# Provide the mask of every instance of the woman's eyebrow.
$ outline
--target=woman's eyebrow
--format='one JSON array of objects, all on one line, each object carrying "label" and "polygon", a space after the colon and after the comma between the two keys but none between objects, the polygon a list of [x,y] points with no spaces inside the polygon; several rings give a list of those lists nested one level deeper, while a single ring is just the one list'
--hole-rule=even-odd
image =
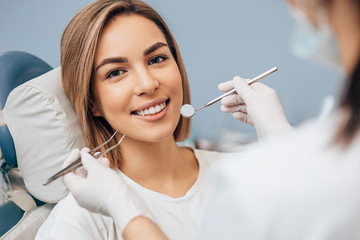
[{"label": "woman's eyebrow", "polygon": [[[96,71],[101,67],[104,65],[111,63],[119,63],[128,62],[128,59],[123,57],[114,57],[110,58],[107,58],[102,60],[100,64],[96,67],[95,71]],[[151,53],[160,48],[165,46],[169,46],[165,43],[161,42],[158,42],[152,45],[143,52],[144,56],[146,56]]]},{"label": "woman's eyebrow", "polygon": [[103,59],[101,63],[96,67],[95,71],[96,71],[102,66],[106,64],[113,63],[119,63],[128,62],[128,59],[123,57],[112,57],[114,58],[109,58]]},{"label": "woman's eyebrow", "polygon": [[144,51],[144,56],[146,56],[151,53],[160,48],[165,46],[169,46],[165,43],[162,42],[158,42],[152,45]]}]

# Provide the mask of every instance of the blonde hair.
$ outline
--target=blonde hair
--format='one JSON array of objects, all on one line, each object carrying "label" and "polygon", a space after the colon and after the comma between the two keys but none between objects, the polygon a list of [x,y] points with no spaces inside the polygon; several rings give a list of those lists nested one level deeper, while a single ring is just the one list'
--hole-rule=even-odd
[{"label": "blonde hair", "polygon": [[[61,41],[61,67],[62,83],[65,93],[74,107],[76,113],[89,148],[93,148],[107,140],[112,135],[113,130],[107,121],[101,117],[94,117],[90,109],[92,102],[93,96],[91,92],[91,84],[93,76],[95,56],[97,45],[103,29],[115,16],[124,14],[128,15],[130,14],[139,15],[149,19],[156,24],[163,34],[166,40],[172,54],[177,64],[182,78],[183,94],[183,104],[190,103],[190,93],[188,79],[178,46],[167,25],[158,13],[151,7],[142,1],[136,0],[99,0],[90,4],[77,13],[68,24],[63,34]],[[191,120],[181,116],[177,126],[173,134],[176,141],[182,141],[186,139],[190,132]],[[110,161],[112,167],[119,167],[121,162],[121,156],[119,148],[108,153],[107,157]],[[102,148],[103,149],[113,145],[115,140]]]}]

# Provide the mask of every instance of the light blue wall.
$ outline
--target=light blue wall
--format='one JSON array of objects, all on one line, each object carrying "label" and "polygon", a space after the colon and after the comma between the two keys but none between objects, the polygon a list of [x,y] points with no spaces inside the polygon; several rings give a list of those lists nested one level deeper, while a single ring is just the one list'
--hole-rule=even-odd
[{"label": "light blue wall", "polygon": [[[300,60],[292,56],[289,50],[289,42],[293,25],[293,21],[283,0],[226,0],[222,1],[202,0],[147,0],[166,20],[177,40],[187,69],[191,87],[193,105],[198,107],[220,94],[217,89],[218,83],[231,79],[236,75],[251,78],[274,66],[278,67],[279,71],[262,81],[277,91],[286,113],[291,124],[296,125],[311,117],[316,116],[320,110],[324,97],[329,94],[337,94],[342,76],[340,72]],[[91,1],[83,0],[0,0],[0,52],[12,50],[19,50],[31,53],[43,59],[56,68],[59,64],[59,44],[62,33],[67,23],[76,12]],[[236,121],[228,114],[221,114],[219,103],[197,113],[193,119],[193,131],[196,136],[214,141],[226,131],[242,131],[251,135],[255,133],[254,129]]]}]

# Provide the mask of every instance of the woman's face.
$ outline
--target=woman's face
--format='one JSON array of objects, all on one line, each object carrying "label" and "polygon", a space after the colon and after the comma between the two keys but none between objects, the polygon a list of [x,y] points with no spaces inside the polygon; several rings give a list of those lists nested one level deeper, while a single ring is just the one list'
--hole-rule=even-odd
[{"label": "woman's face", "polygon": [[159,142],[172,137],[179,120],[183,96],[181,77],[178,67],[171,53],[164,36],[157,26],[150,20],[144,17],[136,15],[119,15],[106,25],[101,36],[96,50],[94,76],[92,84],[92,90],[94,95],[92,111],[93,115],[104,117],[113,128],[124,134],[129,138],[139,141],[152,142]]}]

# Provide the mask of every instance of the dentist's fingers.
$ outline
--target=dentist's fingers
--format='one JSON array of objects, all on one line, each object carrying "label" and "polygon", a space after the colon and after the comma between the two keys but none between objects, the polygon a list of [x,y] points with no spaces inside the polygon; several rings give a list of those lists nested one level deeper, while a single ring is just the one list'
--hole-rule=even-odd
[{"label": "dentist's fingers", "polygon": [[234,87],[236,90],[236,91],[241,98],[246,99],[247,97],[253,90],[248,84],[248,80],[246,79],[244,79],[238,76],[235,76],[233,80]]},{"label": "dentist's fingers", "polygon": [[[260,82],[256,82],[251,84],[251,88],[248,83],[251,79],[245,79],[238,76],[235,76],[232,80],[218,84],[218,88],[220,91],[227,92],[235,88],[240,95],[241,96],[238,96],[239,101],[244,92],[254,90],[260,90],[265,91],[263,90],[270,91],[274,91],[273,89]],[[230,96],[223,98],[224,99],[228,98]],[[241,91],[241,87],[242,89],[244,91]],[[224,101],[228,101],[230,100],[226,100]]]},{"label": "dentist's fingers", "polygon": [[[102,156],[97,158],[96,158],[98,162],[107,167],[110,167],[110,161],[106,158]],[[94,156],[95,156],[101,152],[95,152]]]},{"label": "dentist's fingers", "polygon": [[79,167],[76,169],[74,171],[75,174],[84,178],[88,177],[87,176],[87,170],[82,166],[80,167]]},{"label": "dentist's fingers", "polygon": [[[98,166],[97,163],[99,163],[104,166],[106,167],[110,167],[110,161],[106,158],[102,156],[97,158],[95,158],[90,154],[89,153],[89,149],[87,148],[83,148],[81,151],[82,162],[86,169],[87,169],[92,166]],[[97,152],[93,155],[97,156],[96,155],[100,153],[101,152]]]},{"label": "dentist's fingers", "polygon": [[77,149],[73,149],[70,153],[67,158],[64,162],[62,166],[62,168],[64,168],[71,164],[73,162],[80,157],[80,150],[76,148]]},{"label": "dentist's fingers", "polygon": [[92,168],[90,167],[97,166],[99,164],[97,160],[90,154],[89,153],[89,149],[87,148],[83,148],[80,153],[81,153],[81,159],[83,166],[87,169]]},{"label": "dentist's fingers", "polygon": [[227,106],[233,106],[241,104],[244,104],[244,102],[242,98],[237,94],[232,94],[232,95],[225,97],[221,100],[221,104]]},{"label": "dentist's fingers", "polygon": [[250,125],[253,125],[253,123],[249,117],[250,116],[246,113],[242,112],[234,112],[233,114],[233,118],[234,118],[240,121]]},{"label": "dentist's fingers", "polygon": [[218,88],[220,91],[227,92],[233,89],[234,89],[233,81],[231,80],[229,81],[223,82],[218,85]]},{"label": "dentist's fingers", "polygon": [[260,82],[256,82],[256,83],[251,84],[251,87],[253,90],[265,92],[273,94],[276,94],[276,91],[268,86]]},{"label": "dentist's fingers", "polygon": [[77,192],[78,190],[78,189],[85,180],[86,179],[72,172],[69,173],[65,174],[62,178],[63,183],[64,183],[71,192]]},{"label": "dentist's fingers", "polygon": [[[71,151],[67,158],[64,162],[62,166],[62,168],[65,168],[76,160],[80,157],[80,150],[76,148]],[[82,177],[86,177],[86,171],[83,167],[79,167],[73,171],[71,171],[77,175],[81,175]]]},{"label": "dentist's fingers", "polygon": [[[84,167],[80,167],[80,168],[66,174],[62,177],[62,180],[66,186],[71,190],[69,191],[76,191],[76,190],[82,183],[86,177],[87,173],[86,169]],[[76,148],[77,149],[72,150],[67,159],[64,161],[63,168],[67,167],[70,164],[76,160],[80,157],[80,150]]]},{"label": "dentist's fingers", "polygon": [[110,168],[110,163],[109,159],[105,158],[106,157],[102,157],[97,160],[103,165]]},{"label": "dentist's fingers", "polygon": [[229,107],[222,105],[221,107],[221,111],[225,113],[243,112],[245,113],[247,112],[246,109],[246,105],[238,105]]}]

